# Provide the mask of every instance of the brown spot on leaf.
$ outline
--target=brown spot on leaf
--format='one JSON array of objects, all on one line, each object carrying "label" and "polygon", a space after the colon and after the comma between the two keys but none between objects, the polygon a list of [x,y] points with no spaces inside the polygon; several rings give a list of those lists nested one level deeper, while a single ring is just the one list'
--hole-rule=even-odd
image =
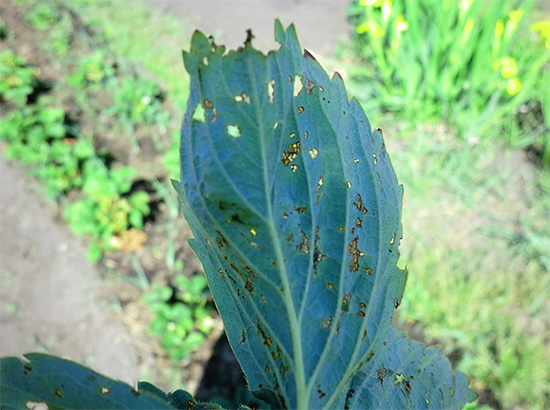
[{"label": "brown spot on leaf", "polygon": [[354,272],[358,270],[359,266],[359,256],[363,256],[364,254],[363,252],[358,249],[358,241],[359,237],[355,236],[348,246],[349,253],[351,257],[350,264],[349,263],[350,269],[350,271]]},{"label": "brown spot on leaf", "polygon": [[291,162],[295,160],[298,155],[301,151],[301,145],[300,141],[295,142],[297,143],[290,144],[288,145],[289,149],[288,151],[284,151],[282,160],[281,160],[285,166],[288,166]]},{"label": "brown spot on leaf", "polygon": [[358,201],[353,203],[353,204],[359,211],[364,213],[365,214],[369,213],[368,212],[368,210],[363,204],[362,199],[360,194],[358,193],[356,196],[356,200]]},{"label": "brown spot on leaf", "polygon": [[303,230],[302,233],[302,239],[300,243],[296,247],[300,253],[309,254],[309,242],[306,234]]}]

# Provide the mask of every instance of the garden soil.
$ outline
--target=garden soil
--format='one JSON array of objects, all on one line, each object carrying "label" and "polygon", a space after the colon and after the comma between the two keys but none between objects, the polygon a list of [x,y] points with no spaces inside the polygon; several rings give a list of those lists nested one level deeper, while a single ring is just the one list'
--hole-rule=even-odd
[{"label": "garden soil", "polygon": [[[102,277],[98,267],[86,261],[86,246],[81,238],[72,235],[55,208],[45,200],[40,188],[21,168],[8,162],[0,152],[0,356],[19,355],[32,351],[47,352],[79,361],[107,375],[133,384],[139,379],[151,380],[166,388],[180,387],[180,382],[159,383],[159,378],[152,369],[158,366],[158,353],[144,338],[135,336],[146,332],[138,316],[129,314],[120,298],[121,292],[132,292],[128,286],[120,290],[120,285]],[[348,26],[346,21],[347,1],[254,0],[246,1],[182,1],[152,0],[148,2],[152,9],[164,11],[181,21],[183,28],[195,28],[214,34],[218,43],[236,47],[244,41],[246,29],[252,29],[255,36],[255,45],[265,50],[277,46],[273,41],[273,20],[279,17],[284,25],[295,22],[302,43],[316,54],[327,58],[331,57],[336,43],[347,36]],[[9,25],[10,7],[7,0],[0,0],[3,20]],[[187,379],[187,388],[194,391],[202,372],[195,370],[191,375],[195,380]],[[34,38],[35,44],[40,44],[41,36]],[[203,352],[203,357],[209,357],[208,352]]]}]

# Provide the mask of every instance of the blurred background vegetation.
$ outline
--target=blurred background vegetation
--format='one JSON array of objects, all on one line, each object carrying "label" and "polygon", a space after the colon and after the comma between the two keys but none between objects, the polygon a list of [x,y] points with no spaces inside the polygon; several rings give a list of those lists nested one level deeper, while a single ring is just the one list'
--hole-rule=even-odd
[{"label": "blurred background vegetation", "polygon": [[[350,94],[360,99],[374,127],[383,127],[396,172],[405,189],[403,212],[404,238],[400,263],[410,271],[409,283],[395,323],[416,337],[443,350],[457,368],[469,375],[481,398],[472,408],[550,408],[550,151],[550,18],[542,2],[497,0],[357,0],[349,3],[350,41],[339,46],[336,60],[327,63],[343,74]],[[149,311],[150,335],[159,339],[167,357],[177,363],[191,359],[218,322],[204,280],[185,243],[186,230],[169,178],[179,178],[178,131],[189,88],[180,57],[182,29],[171,17],[152,14],[144,4],[136,1],[128,8],[124,2],[11,0],[11,15],[0,16],[0,137],[5,157],[26,164],[30,174],[41,181],[53,205],[61,207],[66,221],[76,235],[87,235],[89,261],[99,262],[108,277],[124,277],[142,290],[141,302]],[[32,53],[20,45],[34,41]]]}]

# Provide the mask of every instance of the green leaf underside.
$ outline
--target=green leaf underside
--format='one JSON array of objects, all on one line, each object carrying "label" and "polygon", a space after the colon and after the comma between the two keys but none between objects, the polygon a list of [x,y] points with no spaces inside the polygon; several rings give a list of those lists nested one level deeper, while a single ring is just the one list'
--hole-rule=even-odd
[{"label": "green leaf underside", "polygon": [[3,358],[0,362],[0,393],[2,408],[9,409],[18,409],[33,408],[33,403],[46,403],[50,409],[62,408],[81,409],[174,409],[168,403],[148,391],[138,391],[126,384],[106,377],[88,368],[71,361],[43,354],[27,354],[24,359],[13,357]]},{"label": "green leaf underside", "polygon": [[203,264],[214,299],[222,316],[231,345],[247,377],[251,390],[269,390],[276,393],[283,408],[338,408],[345,400],[353,376],[371,359],[387,335],[395,306],[401,301],[407,273],[396,268],[401,231],[400,217],[402,193],[386,151],[380,131],[371,131],[370,123],[357,101],[348,99],[341,77],[336,73],[331,80],[310,53],[301,51],[293,24],[286,30],[276,21],[276,39],[282,46],[265,56],[247,42],[243,48],[228,53],[198,32],[194,34],[190,51],[184,53],[184,62],[191,79],[191,91],[183,127],[180,152],[182,183],[174,183],[182,199],[185,214],[195,237],[190,243]]}]

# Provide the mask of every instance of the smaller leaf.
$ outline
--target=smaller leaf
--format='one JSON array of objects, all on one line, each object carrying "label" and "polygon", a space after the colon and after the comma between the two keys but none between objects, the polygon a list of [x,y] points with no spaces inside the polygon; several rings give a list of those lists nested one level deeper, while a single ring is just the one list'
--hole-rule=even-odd
[{"label": "smaller leaf", "polygon": [[115,408],[140,409],[168,409],[173,408],[168,403],[146,390],[140,392],[126,384],[106,377],[88,368],[71,361],[48,355],[31,353],[24,356],[27,360],[14,357],[8,357],[0,360],[0,395],[2,399],[2,406],[6,408],[28,408],[29,402],[44,403],[50,408],[93,409],[111,409]]}]

